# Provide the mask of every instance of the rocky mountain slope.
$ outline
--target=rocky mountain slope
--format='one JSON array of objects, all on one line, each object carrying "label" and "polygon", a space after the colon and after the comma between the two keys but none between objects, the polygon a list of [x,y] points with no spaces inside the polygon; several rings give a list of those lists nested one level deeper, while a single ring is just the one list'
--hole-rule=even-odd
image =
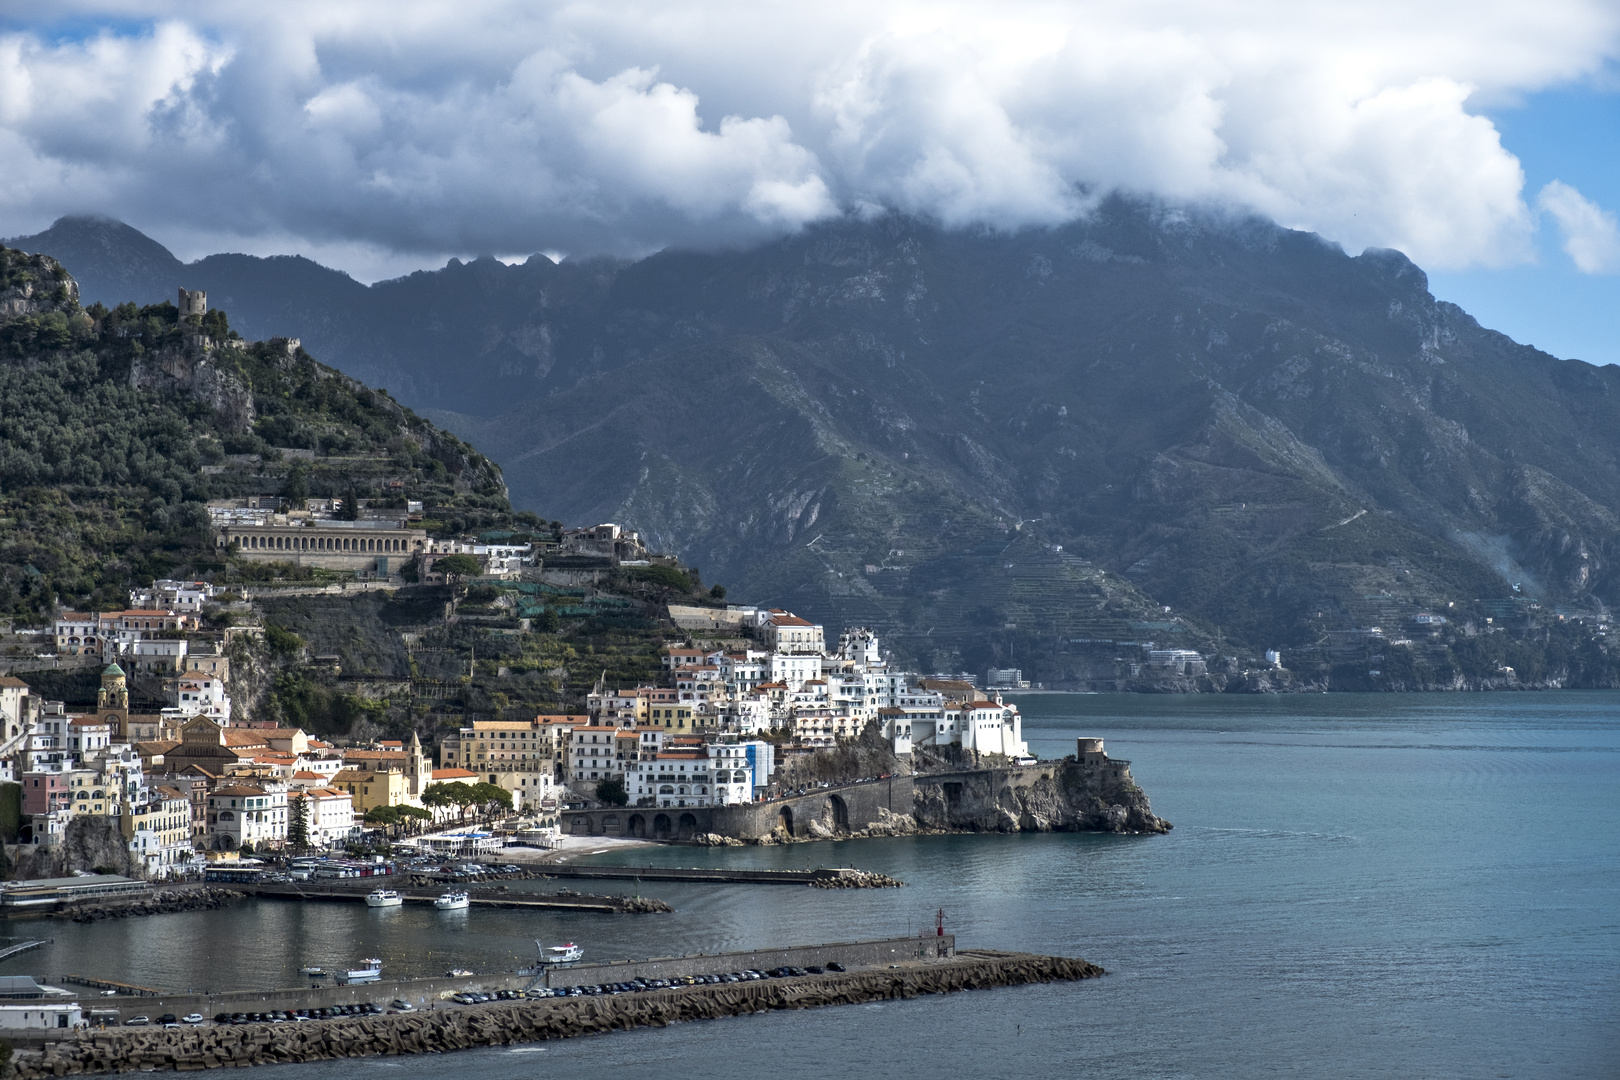
[{"label": "rocky mountain slope", "polygon": [[[789,606],[834,625],[875,624],[909,657],[935,669],[1011,664],[1047,681],[1095,684],[1133,677],[1145,644],[1196,647],[1239,670],[1270,646],[1307,679],[1349,687],[1607,683],[1616,677],[1598,628],[1620,595],[1620,373],[1523,348],[1428,293],[1424,273],[1395,251],[1349,255],[1323,239],[1259,221],[1114,199],[1087,221],[1025,233],[953,232],[901,218],[831,223],[749,252],[665,252],[636,263],[479,260],[366,288],[304,262],[223,256],[193,264],[167,283],[228,290],[283,333],[302,334],[348,372],[389,386],[501,462],[515,502],[572,520],[624,520],[732,586],[734,597]],[[18,243],[90,259],[111,226],[78,220]]]}]

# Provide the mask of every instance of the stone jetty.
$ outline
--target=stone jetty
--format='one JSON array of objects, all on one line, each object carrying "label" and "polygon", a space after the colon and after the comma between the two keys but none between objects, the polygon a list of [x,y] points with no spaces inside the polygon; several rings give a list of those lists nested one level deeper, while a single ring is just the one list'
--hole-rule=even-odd
[{"label": "stone jetty", "polygon": [[64,906],[50,913],[49,917],[85,923],[108,919],[220,908],[243,898],[245,894],[239,890],[211,887],[161,890],[129,900],[89,901],[84,903]]},{"label": "stone jetty", "polygon": [[809,882],[810,887],[825,889],[874,888],[898,888],[904,886],[904,882],[881,873],[856,870],[849,870],[837,876],[827,877],[819,877]]},{"label": "stone jetty", "polygon": [[1080,959],[988,951],[963,951],[948,959],[927,960],[827,974],[676,988],[600,997],[551,998],[434,1009],[422,1012],[299,1023],[92,1031],[33,1050],[18,1050],[12,1058],[13,1075],[22,1080],[110,1072],[201,1069],[424,1053],[537,1041],[769,1011],[911,998],[929,994],[1091,978],[1104,970]]}]

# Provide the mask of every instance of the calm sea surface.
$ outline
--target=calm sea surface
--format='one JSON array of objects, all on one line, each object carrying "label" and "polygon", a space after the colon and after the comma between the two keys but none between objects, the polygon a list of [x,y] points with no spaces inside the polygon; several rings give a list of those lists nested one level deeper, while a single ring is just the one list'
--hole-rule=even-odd
[{"label": "calm sea surface", "polygon": [[779,849],[634,849],[614,861],[767,866],[849,865],[886,872],[910,883],[903,890],[855,891],[649,883],[642,891],[673,903],[676,915],[620,916],[374,911],[349,905],[254,902],[230,910],[91,924],[27,923],[12,929],[55,934],[56,944],[0,964],[0,973],[82,973],[169,988],[297,986],[296,967],[379,955],[394,976],[510,966],[533,957],[533,940],[579,942],[593,959],[917,933],[940,907],[961,944],[1080,955],[1109,969],[1103,980],[709,1022],[505,1050],[276,1068],[288,1080],[569,1077],[610,1080],[675,1071],[726,1080],[796,1073],[930,1080],[939,1077],[1620,1077],[1620,694],[1568,693],[1531,695],[1217,697],[1031,696],[1022,699],[1031,747],[1046,757],[1071,752],[1075,735],[1103,735],[1176,828],[1168,837],[982,836],[798,845]]}]

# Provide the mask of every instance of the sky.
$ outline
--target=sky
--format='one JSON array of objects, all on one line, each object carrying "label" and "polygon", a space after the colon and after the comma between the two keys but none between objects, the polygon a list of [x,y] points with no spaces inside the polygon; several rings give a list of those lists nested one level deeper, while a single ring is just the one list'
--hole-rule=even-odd
[{"label": "sky", "polygon": [[955,226],[1040,227],[1081,217],[1107,191],[1246,208],[1360,249],[1398,247],[1429,271],[1432,289],[1493,327],[1558,355],[1620,363],[1620,170],[1620,4],[1612,0],[1111,0],[962,2],[689,0],[387,2],[59,0],[47,5],[0,0],[0,236],[34,233],[63,213],[103,213],[128,222],[188,259],[219,251],[304,254],[368,282],[470,255],[639,255],[666,247],[748,245],[832,216],[902,210]]}]

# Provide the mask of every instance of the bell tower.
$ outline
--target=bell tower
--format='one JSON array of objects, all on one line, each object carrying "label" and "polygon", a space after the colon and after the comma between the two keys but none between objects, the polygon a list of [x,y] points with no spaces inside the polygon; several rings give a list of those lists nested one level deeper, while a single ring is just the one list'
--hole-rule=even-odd
[{"label": "bell tower", "polygon": [[111,663],[102,673],[97,705],[97,718],[112,723],[114,740],[121,741],[127,738],[128,728],[129,695],[125,673],[117,663]]}]

